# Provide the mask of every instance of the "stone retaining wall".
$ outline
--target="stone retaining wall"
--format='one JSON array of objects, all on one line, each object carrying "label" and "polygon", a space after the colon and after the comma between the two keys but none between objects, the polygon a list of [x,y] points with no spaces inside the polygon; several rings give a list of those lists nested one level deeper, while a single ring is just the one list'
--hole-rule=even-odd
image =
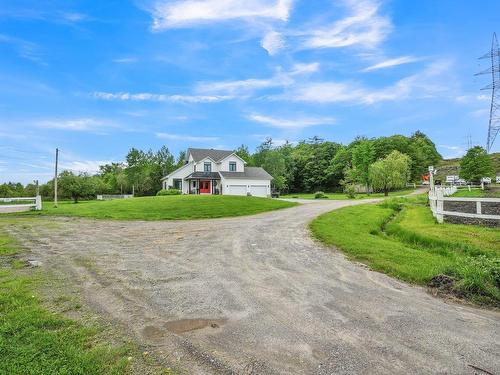
[{"label": "stone retaining wall", "polygon": [[[445,215],[444,217],[444,221],[449,223],[483,225],[491,227],[500,227],[500,221],[498,220],[484,219]],[[476,202],[471,202],[463,201],[465,202],[453,201],[444,201],[444,211],[471,213],[476,213]],[[482,214],[493,215],[500,215],[500,203],[494,202],[481,202],[481,210]]]}]

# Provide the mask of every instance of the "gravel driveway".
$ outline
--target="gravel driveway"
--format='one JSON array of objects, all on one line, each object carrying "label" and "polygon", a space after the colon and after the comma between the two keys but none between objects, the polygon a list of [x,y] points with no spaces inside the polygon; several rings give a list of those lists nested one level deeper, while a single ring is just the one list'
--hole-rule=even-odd
[{"label": "gravel driveway", "polygon": [[[297,207],[248,217],[193,221],[131,222],[60,218],[41,218],[11,229],[46,267],[63,270],[90,306],[105,318],[126,329],[138,342],[148,345],[189,374],[474,374],[473,365],[493,373],[500,373],[500,313],[446,302],[431,296],[422,288],[409,286],[347,260],[339,252],[324,247],[310,239],[306,224],[321,213],[363,201],[312,201]],[[50,221],[51,225],[37,225],[37,220]]]}]

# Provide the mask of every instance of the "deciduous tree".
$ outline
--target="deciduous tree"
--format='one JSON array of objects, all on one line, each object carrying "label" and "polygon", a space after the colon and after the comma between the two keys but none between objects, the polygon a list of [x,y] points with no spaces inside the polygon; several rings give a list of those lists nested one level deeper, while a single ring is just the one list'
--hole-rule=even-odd
[{"label": "deciduous tree", "polygon": [[490,157],[488,155],[485,149],[479,146],[474,147],[470,148],[460,162],[460,177],[468,181],[475,182],[480,182],[481,178],[486,177],[491,177],[494,173]]},{"label": "deciduous tree", "polygon": [[391,152],[388,156],[383,159],[377,161],[370,166],[370,182],[375,190],[383,191],[386,197],[391,190],[404,187],[408,181],[410,176],[410,160],[408,156],[396,150]]}]

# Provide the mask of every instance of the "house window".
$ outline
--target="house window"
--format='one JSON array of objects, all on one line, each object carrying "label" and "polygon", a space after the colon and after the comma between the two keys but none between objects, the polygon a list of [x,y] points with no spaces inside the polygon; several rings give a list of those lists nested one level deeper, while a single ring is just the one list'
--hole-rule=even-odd
[{"label": "house window", "polygon": [[229,171],[232,172],[236,172],[236,162],[229,162]]},{"label": "house window", "polygon": [[211,172],[211,162],[205,162],[204,165],[204,172]]},{"label": "house window", "polygon": [[182,179],[174,179],[173,182],[173,186],[175,189],[182,190]]}]

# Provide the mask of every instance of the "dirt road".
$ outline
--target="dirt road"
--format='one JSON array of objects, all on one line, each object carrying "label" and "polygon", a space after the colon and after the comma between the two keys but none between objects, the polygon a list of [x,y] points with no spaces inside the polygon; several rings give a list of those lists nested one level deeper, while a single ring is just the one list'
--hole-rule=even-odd
[{"label": "dirt road", "polygon": [[52,225],[36,225],[36,219],[23,227],[17,226],[11,229],[46,267],[61,270],[95,311],[127,330],[138,341],[149,345],[189,374],[216,374],[220,373],[259,374],[474,374],[473,365],[495,373],[500,373],[500,313],[444,302],[427,294],[424,289],[410,286],[346,260],[342,254],[317,244],[310,238],[306,224],[320,213],[345,206],[365,202],[323,201],[254,216],[226,219],[170,222],[139,222],[95,221],[83,219],[46,218],[39,220],[52,221]]}]

